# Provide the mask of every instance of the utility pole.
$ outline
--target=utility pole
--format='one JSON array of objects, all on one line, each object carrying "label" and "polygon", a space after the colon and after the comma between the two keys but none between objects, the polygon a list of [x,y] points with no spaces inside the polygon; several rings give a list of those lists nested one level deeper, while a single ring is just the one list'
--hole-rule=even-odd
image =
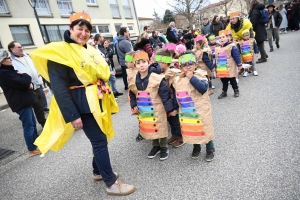
[{"label": "utility pole", "polygon": [[28,0],[29,3],[32,8],[33,8],[36,19],[38,24],[41,35],[44,42],[45,44],[46,42],[46,41],[42,31],[41,26],[38,15],[36,9],[37,0]]}]

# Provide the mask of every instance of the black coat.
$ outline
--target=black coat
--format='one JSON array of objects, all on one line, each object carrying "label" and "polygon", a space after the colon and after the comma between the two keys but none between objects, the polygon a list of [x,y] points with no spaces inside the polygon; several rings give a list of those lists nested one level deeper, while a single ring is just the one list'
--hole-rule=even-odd
[{"label": "black coat", "polygon": [[274,18],[275,23],[275,27],[273,26],[274,29],[276,27],[279,28],[282,21],[282,17],[280,13],[278,11],[274,10],[272,14]]},{"label": "black coat", "polygon": [[261,43],[265,41],[266,29],[265,25],[258,22],[259,18],[261,18],[261,15],[260,10],[266,9],[264,8],[266,7],[262,4],[258,4],[256,5],[255,5],[252,11],[249,16],[251,22],[253,27],[253,31],[255,32],[255,39],[257,43]]},{"label": "black coat", "polygon": [[1,65],[0,70],[0,85],[3,90],[6,99],[8,104],[13,112],[16,112],[20,110],[28,107],[31,106],[37,102],[37,98],[36,97],[31,89],[29,89],[31,82],[31,77],[27,74],[26,73],[22,74],[18,74],[16,69],[15,71],[13,67],[14,66],[9,66]]},{"label": "black coat", "polygon": [[166,37],[170,43],[172,43],[176,44],[180,41],[175,37],[174,33],[170,27],[167,29]]}]

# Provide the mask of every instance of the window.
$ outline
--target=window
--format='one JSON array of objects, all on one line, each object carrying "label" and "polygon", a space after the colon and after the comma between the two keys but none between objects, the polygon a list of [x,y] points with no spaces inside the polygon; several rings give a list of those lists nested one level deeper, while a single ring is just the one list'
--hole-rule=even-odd
[{"label": "window", "polygon": [[60,13],[60,15],[65,16],[70,16],[73,9],[72,8],[72,4],[71,0],[58,0],[57,2]]},{"label": "window", "polygon": [[86,3],[90,5],[97,5],[97,4],[96,0],[86,0]]},{"label": "window", "polygon": [[133,26],[131,25],[128,26],[129,31],[133,31]]},{"label": "window", "polygon": [[125,18],[132,18],[131,9],[131,8],[129,4],[128,0],[122,0],[123,8],[125,16]]},{"label": "window", "polygon": [[93,34],[95,33],[99,33],[106,34],[110,33],[110,30],[109,25],[97,25],[93,26],[91,34],[92,32]]},{"label": "window", "polygon": [[5,14],[9,13],[9,10],[5,0],[0,0],[0,14]]},{"label": "window", "polygon": [[119,32],[121,28],[122,24],[115,24],[115,28],[116,32]]},{"label": "window", "polygon": [[33,42],[31,34],[29,28],[29,26],[25,25],[23,26],[9,26],[13,37],[13,40],[18,42],[19,43],[24,46],[33,45]]},{"label": "window", "polygon": [[[39,16],[40,15],[52,15],[52,13],[51,13],[49,5],[47,0],[35,0],[33,3],[33,0],[31,0],[33,6],[34,4],[36,9],[36,10]],[[37,3],[34,3],[35,2]]]},{"label": "window", "polygon": [[111,11],[112,13],[112,17],[115,17],[120,18],[121,16],[120,17],[119,7],[117,1],[118,0],[109,0],[110,4]]},{"label": "window", "polygon": [[42,25],[42,27],[43,35],[44,35],[46,39],[46,43],[58,41],[60,41],[64,40],[64,32],[69,29],[69,26],[67,25]]}]

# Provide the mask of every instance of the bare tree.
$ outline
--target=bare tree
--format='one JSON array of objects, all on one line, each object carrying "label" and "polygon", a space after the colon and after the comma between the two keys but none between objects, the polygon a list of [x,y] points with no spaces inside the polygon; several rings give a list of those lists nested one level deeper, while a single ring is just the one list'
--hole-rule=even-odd
[{"label": "bare tree", "polygon": [[237,9],[238,8],[240,13],[244,15],[247,15],[250,5],[250,0],[235,0],[237,5]]},{"label": "bare tree", "polygon": [[222,0],[224,1],[220,1],[220,7],[219,7],[222,12],[224,13],[225,17],[228,17],[228,12],[231,7],[236,0]]},{"label": "bare tree", "polygon": [[190,27],[192,27],[193,24],[195,19],[195,16],[198,12],[201,7],[201,4],[206,0],[173,0],[174,4],[173,2],[172,4],[167,1],[167,2],[173,9],[175,14],[183,16],[188,20],[189,26]]}]

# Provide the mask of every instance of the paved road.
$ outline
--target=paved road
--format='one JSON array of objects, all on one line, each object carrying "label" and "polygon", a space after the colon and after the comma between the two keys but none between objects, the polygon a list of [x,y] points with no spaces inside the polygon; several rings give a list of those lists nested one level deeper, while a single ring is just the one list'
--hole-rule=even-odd
[{"label": "paved road", "polygon": [[[91,145],[82,131],[76,132],[68,144],[58,153],[50,152],[44,158],[36,157],[28,158],[22,135],[21,125],[16,115],[8,111],[0,113],[0,147],[19,151],[12,161],[4,161],[0,167],[0,199],[300,199],[300,92],[299,69],[300,47],[300,32],[294,32],[281,36],[281,48],[269,54],[269,59],[267,63],[257,65],[259,76],[240,77],[240,98],[233,98],[233,91],[229,89],[229,95],[226,99],[218,100],[217,96],[221,91],[221,85],[219,80],[214,80],[215,92],[211,97],[216,138],[215,142],[216,154],[215,160],[210,163],[204,161],[205,152],[202,150],[199,160],[193,160],[189,157],[193,146],[187,145],[177,149],[170,148],[170,158],[162,162],[157,158],[151,160],[146,157],[152,146],[149,141],[135,142],[135,137],[138,132],[137,120],[130,116],[129,106],[125,96],[118,99],[121,111],[113,117],[116,135],[109,145],[111,159],[113,167],[120,175],[120,180],[137,185],[137,191],[132,195],[125,197],[108,197],[104,191],[105,185],[101,182],[94,182],[92,178],[91,159]],[[120,91],[122,87],[121,79],[118,79]]]}]

